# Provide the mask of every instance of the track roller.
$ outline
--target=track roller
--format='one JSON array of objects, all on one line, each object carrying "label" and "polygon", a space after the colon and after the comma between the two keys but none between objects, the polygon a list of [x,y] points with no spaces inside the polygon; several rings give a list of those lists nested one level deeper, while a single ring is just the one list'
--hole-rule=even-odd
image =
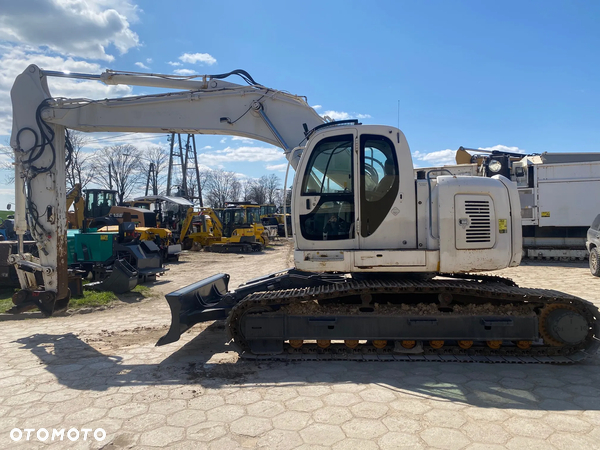
[{"label": "track roller", "polygon": [[500,348],[502,344],[502,341],[500,340],[488,340],[490,341],[486,341],[487,346],[492,349],[496,350]]},{"label": "track roller", "polygon": [[468,349],[472,347],[473,345],[473,341],[471,340],[460,340],[458,341],[457,342],[459,347],[463,349]]},{"label": "track roller", "polygon": [[400,343],[403,348],[410,349],[414,348],[416,345],[416,341],[414,340],[404,340]]},{"label": "track roller", "polygon": [[294,340],[289,340],[289,343],[292,348],[296,349],[301,348],[304,342],[304,341],[300,339],[296,339]]},{"label": "track roller", "polygon": [[327,348],[331,345],[331,340],[317,340],[317,346],[322,349],[326,349]]},{"label": "track roller", "polygon": [[429,341],[430,348],[431,347],[435,349],[439,349],[443,347],[445,342],[444,340],[433,340]]},{"label": "track roller", "polygon": [[344,342],[347,348],[354,349],[359,346],[359,340],[345,340]]},{"label": "track roller", "polygon": [[387,340],[373,340],[372,343],[373,346],[378,349],[382,349],[386,347],[387,345]]}]

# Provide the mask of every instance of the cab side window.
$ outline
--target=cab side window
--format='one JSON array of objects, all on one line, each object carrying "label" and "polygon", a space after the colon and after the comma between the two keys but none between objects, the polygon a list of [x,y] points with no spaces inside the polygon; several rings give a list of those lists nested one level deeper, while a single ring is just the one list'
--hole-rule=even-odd
[{"label": "cab side window", "polygon": [[397,159],[393,143],[387,137],[372,135],[361,135],[361,159],[360,164],[361,190],[361,235],[365,237],[371,235],[382,223],[392,206],[399,192],[399,173]]}]

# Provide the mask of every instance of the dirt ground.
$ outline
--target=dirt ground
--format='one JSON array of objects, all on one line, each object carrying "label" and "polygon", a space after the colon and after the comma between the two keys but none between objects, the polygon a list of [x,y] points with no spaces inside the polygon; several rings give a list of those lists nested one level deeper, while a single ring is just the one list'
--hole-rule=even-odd
[{"label": "dirt ground", "polygon": [[[150,298],[126,297],[108,309],[47,319],[0,315],[0,448],[59,448],[104,449],[129,448],[232,449],[254,448],[277,449],[457,449],[600,449],[600,376],[598,355],[575,365],[501,365],[424,362],[367,363],[342,361],[304,362],[247,361],[240,358],[228,339],[223,321],[196,325],[173,344],[156,347],[155,342],[167,332],[171,314],[163,295],[222,271],[231,275],[230,289],[245,281],[292,266],[292,249],[290,241],[279,241],[262,253],[242,255],[189,252],[150,288]],[[600,279],[591,276],[585,262],[565,263],[525,261],[520,267],[502,270],[496,274],[512,278],[521,286],[554,289],[580,296],[600,306]],[[12,429],[71,428],[105,429],[106,441],[65,442],[12,441],[10,435]]]}]

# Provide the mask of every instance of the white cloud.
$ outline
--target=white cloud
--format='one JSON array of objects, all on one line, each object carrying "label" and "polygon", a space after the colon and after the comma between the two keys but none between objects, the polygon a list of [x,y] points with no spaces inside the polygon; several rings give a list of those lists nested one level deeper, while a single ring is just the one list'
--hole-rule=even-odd
[{"label": "white cloud", "polygon": [[414,159],[426,163],[431,166],[436,166],[449,165],[456,164],[455,159],[456,150],[447,149],[445,150],[436,151],[428,153],[424,153],[419,151],[415,151],[412,155]]},{"label": "white cloud", "polygon": [[315,105],[311,107],[316,110],[317,110],[323,107],[321,106],[323,105]]},{"label": "white cloud", "polygon": [[[99,74],[103,69],[99,64],[75,60],[71,57],[58,56],[51,52],[45,51],[27,46],[0,45],[0,135],[10,134],[12,126],[12,107],[9,93],[17,75],[21,73],[31,64],[35,64],[43,68],[50,70],[78,72]],[[130,95],[133,90],[128,86],[107,86],[99,82],[91,80],[77,80],[65,78],[48,77],[49,88],[52,95],[58,97],[97,99],[111,97],[119,97]]]},{"label": "white cloud", "polygon": [[168,148],[166,134],[162,133],[86,133],[85,137],[88,142],[85,146],[85,151],[94,151],[106,147],[123,144],[131,144],[140,148],[140,149],[144,149],[148,146],[153,146],[157,145],[163,147]]},{"label": "white cloud", "polygon": [[480,147],[477,149],[482,150],[494,151],[494,150],[506,152],[521,153],[526,153],[525,150],[521,149],[517,147],[511,147],[503,145],[494,145],[496,146],[488,147]]},{"label": "white cloud", "polygon": [[272,171],[285,172],[287,168],[288,164],[287,163],[283,163],[283,164],[270,165],[266,165],[266,169]]},{"label": "white cloud", "polygon": [[270,162],[277,161],[283,158],[284,156],[283,152],[278,148],[274,147],[257,147],[243,146],[236,148],[228,147],[224,149],[206,153],[202,153],[199,157],[204,157],[204,161],[211,165],[219,163],[238,162]]},{"label": "white cloud", "polygon": [[261,142],[256,140],[244,137],[236,136],[232,136],[231,139],[233,141],[239,141],[246,144],[258,144]]},{"label": "white cloud", "polygon": [[214,57],[207,53],[195,53],[193,54],[185,53],[179,57],[182,62],[192,64],[197,64],[197,63],[201,64],[212,65],[218,61]]},{"label": "white cloud", "polygon": [[122,54],[139,45],[139,36],[130,29],[130,21],[137,21],[137,7],[128,0],[107,0],[99,1],[77,0],[31,0],[27,1],[3,1],[0,16],[0,40],[47,48],[53,51],[68,55],[110,61],[114,61],[114,56],[107,53],[106,48],[112,45]]},{"label": "white cloud", "polygon": [[143,63],[141,62],[136,62],[135,65],[143,69],[150,70],[150,68]]},{"label": "white cloud", "polygon": [[170,61],[166,63],[169,64],[169,65],[177,67],[182,65],[182,63],[178,62],[174,62]]},{"label": "white cloud", "polygon": [[339,111],[330,110],[325,112],[320,116],[324,117],[328,117],[334,120],[360,119],[371,118],[371,116],[367,114],[351,113]]},{"label": "white cloud", "polygon": [[213,148],[212,146],[208,145],[207,145],[203,147],[199,150],[209,150]]},{"label": "white cloud", "polygon": [[187,69],[177,69],[173,71],[175,72],[174,73],[178,75],[184,75],[182,76],[193,75],[197,73],[193,70]]},{"label": "white cloud", "polygon": [[151,64],[153,61],[153,59],[151,58],[147,58],[146,61],[146,63]]},{"label": "white cloud", "polygon": [[227,139],[228,138],[222,138],[220,141],[221,145],[222,144],[226,143]]},{"label": "white cloud", "polygon": [[[441,151],[427,152],[416,151],[412,153],[415,164],[415,167],[422,167],[426,166],[435,167],[446,165],[455,165],[456,163],[455,157],[456,153],[456,150],[451,149],[439,150]],[[519,153],[526,153],[517,147],[510,147],[502,145],[496,145],[491,147],[480,147],[479,150],[487,150],[489,151],[496,150]],[[472,150],[470,153],[474,153]]]}]

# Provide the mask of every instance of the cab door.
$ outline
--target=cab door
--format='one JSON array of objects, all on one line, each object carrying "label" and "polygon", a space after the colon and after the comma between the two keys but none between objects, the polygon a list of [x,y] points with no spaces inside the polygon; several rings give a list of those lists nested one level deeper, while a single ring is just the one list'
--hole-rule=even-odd
[{"label": "cab door", "polygon": [[342,130],[333,130],[322,133],[315,145],[305,150],[307,156],[303,155],[294,184],[294,218],[295,222],[294,231],[298,250],[348,250],[357,248],[356,215],[357,202],[355,176],[355,161],[358,148],[357,129],[349,128]]},{"label": "cab door", "polygon": [[386,127],[370,127],[359,136],[359,148],[357,165],[358,181],[358,236],[359,250],[372,250],[416,250],[416,216],[414,172],[409,148],[403,135],[399,130]]}]

